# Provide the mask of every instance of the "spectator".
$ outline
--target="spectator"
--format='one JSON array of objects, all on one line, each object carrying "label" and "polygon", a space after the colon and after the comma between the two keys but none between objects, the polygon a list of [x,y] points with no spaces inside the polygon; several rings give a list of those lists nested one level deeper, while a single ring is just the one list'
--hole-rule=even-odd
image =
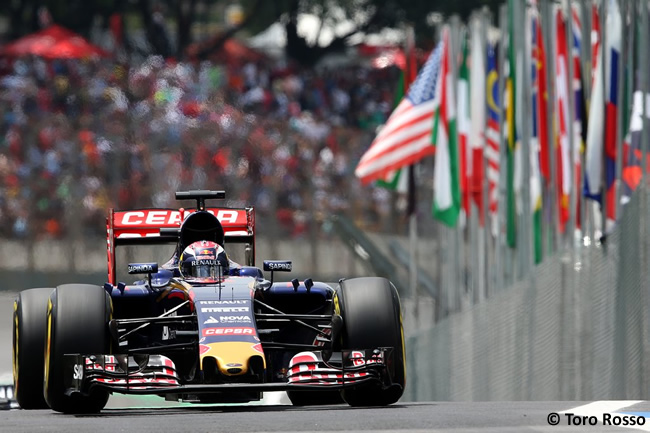
[{"label": "spectator", "polygon": [[2,236],[59,238],[69,235],[103,236],[106,207],[178,206],[172,197],[175,190],[191,188],[225,188],[230,205],[256,205],[258,218],[280,228],[285,235],[304,236],[312,214],[318,223],[332,213],[345,212],[366,227],[381,228],[388,214],[390,196],[382,190],[361,188],[352,174],[357,161],[373,139],[376,126],[384,122],[389,114],[397,71],[357,67],[321,72],[258,62],[239,67],[232,65],[172,63],[154,55],[140,64],[126,65],[104,59],[55,61],[49,63],[34,57],[16,59],[10,72],[0,79],[0,213]]}]

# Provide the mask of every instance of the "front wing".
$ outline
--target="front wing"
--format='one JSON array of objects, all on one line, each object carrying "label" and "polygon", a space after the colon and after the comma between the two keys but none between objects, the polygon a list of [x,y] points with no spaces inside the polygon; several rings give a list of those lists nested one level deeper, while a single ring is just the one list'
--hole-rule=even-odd
[{"label": "front wing", "polygon": [[328,359],[339,359],[339,363],[324,361],[323,353],[319,351],[299,353],[291,358],[285,382],[203,384],[199,383],[184,384],[172,360],[162,355],[129,355],[125,354],[109,355],[98,354],[94,355],[71,354],[65,355],[65,376],[66,394],[71,395],[77,393],[88,394],[92,388],[98,387],[113,392],[128,394],[193,394],[250,391],[284,391],[294,389],[306,390],[331,389],[339,389],[372,385],[386,388],[400,385],[391,383],[386,360],[392,356],[393,348],[379,348],[364,350],[353,350],[336,353]]}]

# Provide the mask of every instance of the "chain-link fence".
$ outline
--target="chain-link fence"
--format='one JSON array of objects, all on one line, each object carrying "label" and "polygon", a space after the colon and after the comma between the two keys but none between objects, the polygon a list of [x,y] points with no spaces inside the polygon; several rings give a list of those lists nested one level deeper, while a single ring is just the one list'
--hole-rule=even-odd
[{"label": "chain-link fence", "polygon": [[536,267],[530,276],[466,310],[445,318],[429,329],[410,336],[407,341],[409,377],[406,398],[413,400],[547,400],[646,399],[649,395],[648,367],[650,362],[648,338],[648,310],[650,299],[648,291],[649,193],[640,189],[625,209],[616,229],[602,242],[581,245],[573,252],[555,254]]}]

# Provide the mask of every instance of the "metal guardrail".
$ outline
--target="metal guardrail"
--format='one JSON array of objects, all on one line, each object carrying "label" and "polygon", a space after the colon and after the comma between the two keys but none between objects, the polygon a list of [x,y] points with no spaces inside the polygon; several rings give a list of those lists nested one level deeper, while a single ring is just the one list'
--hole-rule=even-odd
[{"label": "metal guardrail", "polygon": [[367,268],[371,272],[375,275],[390,279],[396,286],[402,295],[409,287],[397,278],[397,271],[395,265],[354,223],[347,217],[343,215],[337,215],[330,218],[335,232],[343,242]]},{"label": "metal guardrail", "polygon": [[0,385],[0,410],[4,410],[15,409],[19,407],[14,395],[13,389],[13,385]]},{"label": "metal guardrail", "polygon": [[[439,289],[434,284],[431,276],[419,266],[416,269],[417,284],[425,289],[431,296],[434,300],[439,300]],[[396,240],[391,240],[389,243],[389,247],[394,257],[408,270],[410,266],[411,259],[409,254]]]}]

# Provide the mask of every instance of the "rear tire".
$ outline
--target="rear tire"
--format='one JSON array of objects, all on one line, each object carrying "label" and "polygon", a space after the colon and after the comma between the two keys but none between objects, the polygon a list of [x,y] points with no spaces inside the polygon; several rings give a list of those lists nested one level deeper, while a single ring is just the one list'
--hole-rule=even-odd
[{"label": "rear tire", "polygon": [[65,394],[64,375],[64,354],[108,354],[110,350],[110,342],[107,325],[112,312],[111,299],[105,290],[99,286],[84,284],[68,284],[60,286],[51,294],[47,317],[48,327],[45,355],[44,394],[48,405],[55,411],[67,413],[91,413],[98,412],[105,407],[109,394],[106,390],[92,389],[89,395],[74,394],[69,396]]},{"label": "rear tire", "polygon": [[22,409],[48,409],[43,393],[44,352],[46,337],[47,303],[53,288],[38,288],[21,291],[14,302],[12,356],[13,364],[14,396]]},{"label": "rear tire", "polygon": [[365,277],[342,281],[337,292],[339,310],[343,319],[342,342],[343,349],[371,349],[381,347],[394,347],[392,357],[388,356],[386,360],[390,379],[393,385],[387,388],[380,386],[369,386],[345,389],[341,393],[344,399],[350,406],[383,406],[397,402],[403,393],[406,381],[404,342],[399,296],[395,287],[388,279],[376,277]]}]

